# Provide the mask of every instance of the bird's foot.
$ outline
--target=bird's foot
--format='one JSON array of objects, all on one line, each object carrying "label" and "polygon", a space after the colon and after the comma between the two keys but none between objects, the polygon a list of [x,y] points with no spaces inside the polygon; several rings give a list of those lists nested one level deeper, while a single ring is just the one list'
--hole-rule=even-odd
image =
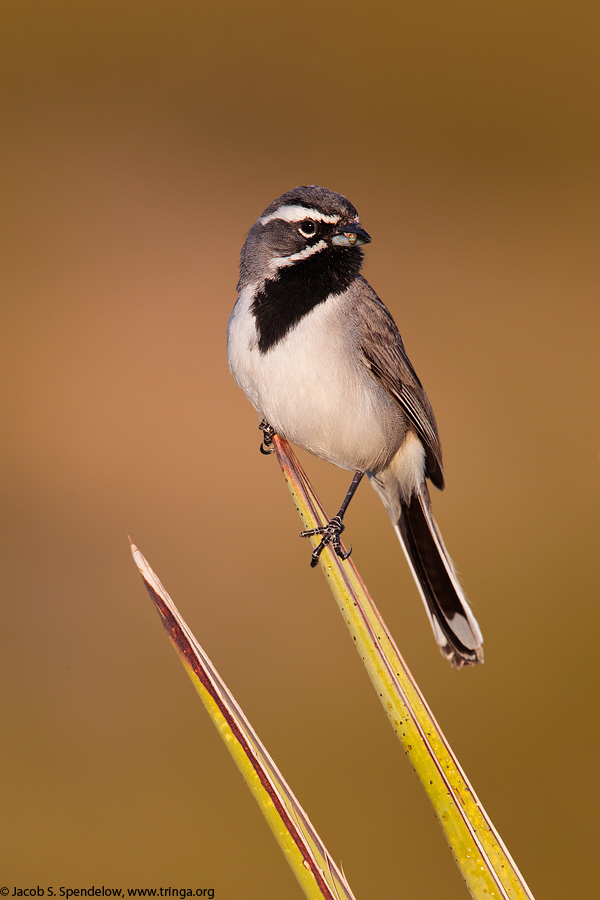
[{"label": "bird's foot", "polygon": [[311,567],[315,567],[318,563],[321,553],[325,547],[331,544],[336,554],[340,559],[344,560],[348,558],[352,551],[352,546],[349,551],[344,551],[341,546],[340,539],[340,535],[344,531],[345,527],[340,516],[336,515],[327,525],[301,532],[300,536],[305,538],[317,535],[323,535],[322,539],[311,555]]},{"label": "bird's foot", "polygon": [[276,432],[264,417],[259,426],[259,428],[263,433],[263,441],[260,446],[260,452],[265,455],[271,455],[275,450],[273,443],[273,438]]}]

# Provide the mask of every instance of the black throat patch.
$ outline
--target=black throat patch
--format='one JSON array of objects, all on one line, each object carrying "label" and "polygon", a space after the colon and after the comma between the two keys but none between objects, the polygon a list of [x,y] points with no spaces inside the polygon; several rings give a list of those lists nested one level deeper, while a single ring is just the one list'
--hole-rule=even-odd
[{"label": "black throat patch", "polygon": [[259,337],[258,346],[260,352],[265,353],[276,344],[306,315],[315,307],[324,302],[330,295],[342,293],[359,274],[362,263],[362,251],[358,248],[336,248],[330,247],[319,251],[313,255],[280,269],[277,276],[265,282],[253,301],[251,309],[255,317]]}]

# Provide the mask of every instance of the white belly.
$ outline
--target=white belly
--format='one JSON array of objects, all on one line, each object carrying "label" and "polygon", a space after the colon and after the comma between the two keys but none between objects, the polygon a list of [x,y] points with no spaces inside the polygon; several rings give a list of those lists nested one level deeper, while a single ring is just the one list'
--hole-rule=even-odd
[{"label": "white belly", "polygon": [[359,334],[344,309],[344,295],[332,298],[317,307],[297,324],[280,342],[264,354],[259,351],[254,323],[249,308],[254,290],[252,285],[240,298],[230,320],[228,339],[229,362],[235,378],[261,415],[265,417],[277,433],[315,454],[341,467],[352,470],[376,470],[386,464],[401,444],[406,432],[406,420],[398,405],[372,377],[360,359]]}]

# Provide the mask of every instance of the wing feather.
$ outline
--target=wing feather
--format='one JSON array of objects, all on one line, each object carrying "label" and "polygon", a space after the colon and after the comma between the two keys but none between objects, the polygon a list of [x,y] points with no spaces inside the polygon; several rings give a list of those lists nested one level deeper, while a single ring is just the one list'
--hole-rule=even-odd
[{"label": "wing feather", "polygon": [[369,295],[367,303],[356,307],[361,335],[361,348],[364,363],[372,376],[398,403],[407,416],[425,447],[427,464],[427,475],[436,487],[443,489],[444,483],[441,446],[433,410],[419,379],[407,355],[398,329],[389,311],[369,287],[366,281],[362,280],[362,291],[367,290]]}]

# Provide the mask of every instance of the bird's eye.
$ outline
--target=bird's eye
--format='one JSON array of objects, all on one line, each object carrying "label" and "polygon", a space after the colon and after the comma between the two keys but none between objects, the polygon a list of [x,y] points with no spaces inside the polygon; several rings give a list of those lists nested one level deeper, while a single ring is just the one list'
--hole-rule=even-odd
[{"label": "bird's eye", "polygon": [[298,229],[301,234],[305,237],[313,237],[317,232],[317,225],[315,221],[310,219],[302,220],[298,225]]}]

